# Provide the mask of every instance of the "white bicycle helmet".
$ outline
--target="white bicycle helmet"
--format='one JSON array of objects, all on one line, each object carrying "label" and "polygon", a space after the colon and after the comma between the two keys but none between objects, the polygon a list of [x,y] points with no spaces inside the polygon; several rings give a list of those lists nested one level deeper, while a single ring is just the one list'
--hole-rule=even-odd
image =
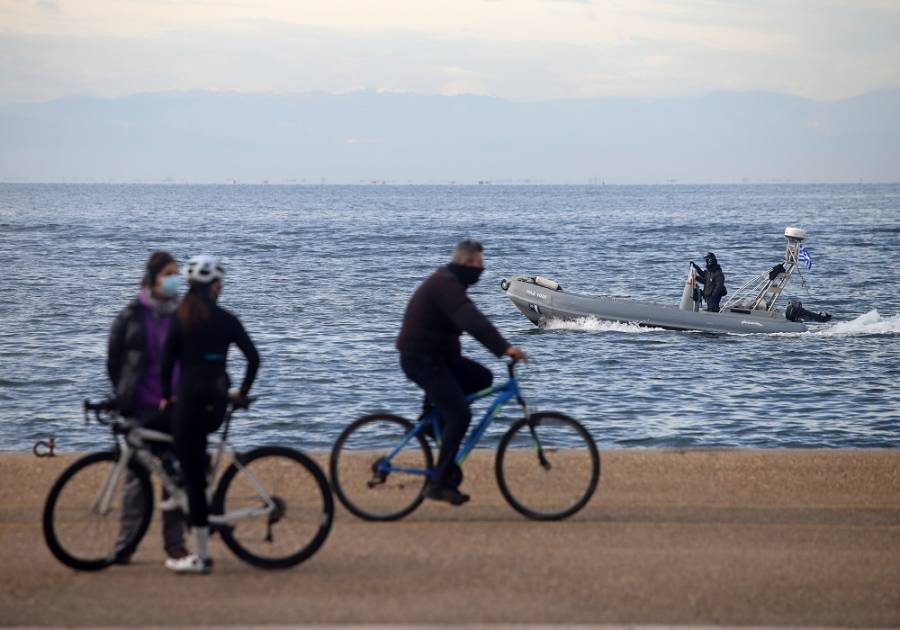
[{"label": "white bicycle helmet", "polygon": [[217,280],[223,282],[225,274],[224,268],[217,257],[206,255],[198,255],[189,259],[185,269],[185,277],[189,283],[207,284]]}]

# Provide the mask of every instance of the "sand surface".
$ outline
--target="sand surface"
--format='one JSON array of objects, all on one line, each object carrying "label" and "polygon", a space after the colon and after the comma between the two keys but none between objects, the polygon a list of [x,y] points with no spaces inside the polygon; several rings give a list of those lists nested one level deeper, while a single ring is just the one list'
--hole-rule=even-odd
[{"label": "sand surface", "polygon": [[10,454],[0,456],[0,621],[5,625],[148,625],[366,623],[699,624],[748,625],[900,626],[900,451],[615,450],[603,452],[603,474],[595,498],[578,516],[561,523],[529,522],[506,505],[495,484],[491,452],[476,452],[467,463],[465,487],[474,500],[462,508],[429,504],[401,522],[379,524],[360,521],[341,509],[324,549],[306,563],[287,571],[262,571],[240,562],[217,539],[211,548],[217,564],[213,576],[174,577],[163,568],[158,516],[131,564],[95,573],[77,573],[59,564],[46,549],[39,521],[48,488],[72,456],[42,459]]}]

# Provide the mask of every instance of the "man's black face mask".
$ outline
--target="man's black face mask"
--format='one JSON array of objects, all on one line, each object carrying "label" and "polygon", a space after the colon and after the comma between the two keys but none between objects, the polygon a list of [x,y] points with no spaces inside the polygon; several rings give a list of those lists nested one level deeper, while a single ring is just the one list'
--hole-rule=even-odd
[{"label": "man's black face mask", "polygon": [[484,269],[482,268],[467,266],[452,263],[448,266],[466,287],[471,286],[477,283]]}]

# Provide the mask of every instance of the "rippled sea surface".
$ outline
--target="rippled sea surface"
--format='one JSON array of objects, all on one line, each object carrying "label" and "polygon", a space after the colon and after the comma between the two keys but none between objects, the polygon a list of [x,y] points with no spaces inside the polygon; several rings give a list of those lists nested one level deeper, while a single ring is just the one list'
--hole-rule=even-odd
[{"label": "rippled sea surface", "polygon": [[[234,437],[238,444],[284,443],[305,449],[327,449],[343,426],[363,412],[384,409],[415,416],[420,394],[401,374],[393,344],[407,298],[421,279],[446,260],[454,241],[469,235],[485,242],[487,270],[470,294],[509,339],[524,348],[534,360],[522,372],[522,388],[534,408],[563,410],[585,422],[602,447],[900,447],[900,185],[795,186],[499,187],[0,185],[0,450],[29,449],[36,439],[54,435],[62,450],[86,449],[109,440],[101,427],[82,423],[80,401],[106,395],[105,346],[110,320],[135,294],[148,253],[165,248],[182,260],[198,252],[223,256],[228,274],[222,304],[241,317],[264,358],[256,390],[263,398],[236,422]],[[678,304],[689,260],[701,261],[706,250],[717,252],[731,290],[781,259],[785,226],[805,227],[814,265],[789,291],[808,307],[833,312],[836,319],[802,334],[745,336],[664,331],[586,321],[535,328],[519,314],[498,288],[501,277],[521,273],[550,276],[569,290]],[[467,338],[464,349],[503,377],[504,365]],[[240,379],[243,362],[234,349],[230,363],[233,379]],[[503,421],[489,435],[491,444],[507,424]],[[510,406],[503,418],[512,419],[518,411]]]}]

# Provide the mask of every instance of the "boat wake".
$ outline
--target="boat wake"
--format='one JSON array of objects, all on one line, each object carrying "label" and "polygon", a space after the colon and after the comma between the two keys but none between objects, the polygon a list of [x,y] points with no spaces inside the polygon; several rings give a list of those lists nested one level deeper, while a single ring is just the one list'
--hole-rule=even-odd
[{"label": "boat wake", "polygon": [[[850,321],[834,323],[828,326],[799,333],[771,333],[775,336],[852,337],[879,335],[893,335],[900,334],[900,314],[884,318],[874,309]],[[612,332],[634,334],[661,332],[666,330],[658,327],[645,327],[634,323],[612,322],[587,316],[569,320],[550,319],[541,326],[545,330],[565,330],[595,332]]]},{"label": "boat wake", "polygon": [[629,323],[606,321],[591,317],[586,316],[571,320],[551,319],[545,322],[542,326],[545,330],[568,330],[598,332],[614,332],[635,334],[664,331],[662,328],[640,326],[634,323]]},{"label": "boat wake", "polygon": [[826,337],[838,336],[840,337],[851,336],[885,335],[900,334],[900,314],[889,317],[883,317],[874,309],[850,321],[837,323],[822,329],[810,331],[802,334]]}]

